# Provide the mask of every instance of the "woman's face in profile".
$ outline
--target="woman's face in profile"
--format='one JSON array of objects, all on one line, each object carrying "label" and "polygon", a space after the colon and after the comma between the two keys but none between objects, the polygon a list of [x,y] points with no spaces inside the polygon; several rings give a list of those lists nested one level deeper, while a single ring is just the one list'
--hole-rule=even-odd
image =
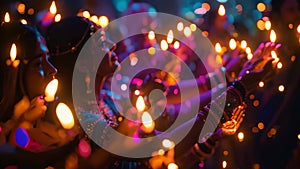
[{"label": "woman's face in profile", "polygon": [[56,68],[48,61],[48,48],[46,47],[45,40],[40,36],[39,36],[36,43],[36,48],[34,54],[34,56],[28,56],[32,58],[28,61],[28,63],[27,68],[25,74],[24,72],[25,90],[26,90],[29,97],[31,99],[40,95],[43,95],[46,87],[49,82],[53,79],[53,77],[57,72]]}]

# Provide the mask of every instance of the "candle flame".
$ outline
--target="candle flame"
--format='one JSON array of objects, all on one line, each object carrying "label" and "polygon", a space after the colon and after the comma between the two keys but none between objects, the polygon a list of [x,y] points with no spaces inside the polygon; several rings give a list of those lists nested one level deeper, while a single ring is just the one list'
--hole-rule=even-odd
[{"label": "candle flame", "polygon": [[297,28],[297,32],[300,33],[300,23]]},{"label": "candle flame", "polygon": [[277,63],[279,60],[279,59],[275,51],[271,51],[271,55],[274,60],[273,63]]},{"label": "candle flame", "polygon": [[150,40],[154,40],[155,39],[155,35],[154,31],[149,31],[148,36],[149,41]]},{"label": "candle flame", "polygon": [[239,132],[238,134],[238,138],[239,142],[245,141],[244,140],[244,133],[243,132]]},{"label": "candle flame", "polygon": [[105,16],[100,16],[99,19],[99,25],[103,28],[105,28],[109,23],[109,19]]},{"label": "candle flame", "polygon": [[139,112],[140,112],[144,111],[146,106],[145,107],[145,103],[144,100],[142,96],[139,96],[136,102],[136,107]]},{"label": "candle flame", "polygon": [[69,129],[73,128],[74,124],[74,118],[72,112],[69,107],[65,104],[63,103],[59,103],[56,109],[56,114],[61,124],[64,129]]},{"label": "candle flame", "polygon": [[270,41],[274,43],[276,40],[276,34],[274,30],[271,30],[270,35]]},{"label": "candle flame", "polygon": [[174,44],[174,49],[178,49],[180,47],[180,43],[177,41],[175,41]]},{"label": "candle flame", "polygon": [[178,169],[178,165],[177,165],[174,163],[169,163],[168,165],[168,169]]},{"label": "candle flame", "polygon": [[187,37],[190,37],[192,32],[191,31],[190,27],[185,27],[183,31],[184,31],[184,35]]},{"label": "candle flame", "polygon": [[178,31],[182,31],[184,26],[183,25],[182,21],[181,23],[180,21],[177,25],[177,29]]},{"label": "candle flame", "polygon": [[55,1],[52,1],[50,8],[50,13],[54,15],[55,13],[56,15],[57,10],[56,6]]},{"label": "candle flame", "polygon": [[8,12],[6,12],[4,17],[4,21],[7,23],[10,22],[10,17]]},{"label": "candle flame", "polygon": [[20,22],[25,25],[27,24],[27,21],[25,19],[21,19]]},{"label": "candle flame", "polygon": [[151,133],[154,129],[155,125],[154,121],[153,121],[151,116],[148,112],[144,112],[142,115],[142,123],[144,128],[144,132],[149,133]]},{"label": "candle flame", "polygon": [[161,49],[164,51],[166,51],[168,48],[168,44],[166,40],[162,40],[160,44]]},{"label": "candle flame", "polygon": [[225,161],[222,162],[222,167],[225,168],[227,167],[227,162]]},{"label": "candle flame", "polygon": [[269,20],[265,22],[265,28],[266,30],[270,30],[271,28],[271,22]]},{"label": "candle flame", "polygon": [[215,46],[215,50],[217,53],[221,53],[222,51],[222,49],[220,43],[216,43]]},{"label": "candle flame", "polygon": [[90,14],[89,11],[83,11],[82,13],[83,17],[88,18],[90,18]]},{"label": "candle flame", "polygon": [[17,49],[15,43],[13,43],[11,47],[10,53],[10,57],[12,62],[15,61],[17,53]]},{"label": "candle flame", "polygon": [[45,90],[45,100],[48,102],[54,101],[55,100],[55,96],[58,86],[58,81],[57,79],[53,79],[53,80],[49,82]]},{"label": "candle flame", "polygon": [[235,49],[237,45],[235,40],[232,38],[231,40],[230,38],[229,45],[230,49],[233,50]]},{"label": "candle flame", "polygon": [[242,49],[246,49],[247,45],[247,42],[244,40],[242,40],[241,43],[241,47]]},{"label": "candle flame", "polygon": [[168,139],[164,139],[162,142],[163,147],[167,148],[168,149],[169,149],[173,148],[175,144],[173,143],[175,142],[173,142]]},{"label": "candle flame", "polygon": [[219,6],[218,13],[220,16],[224,16],[226,13],[226,11],[224,5],[220,4],[222,5]]},{"label": "candle flame", "polygon": [[55,18],[54,19],[55,22],[59,22],[61,19],[61,14],[56,14]]},{"label": "candle flame", "polygon": [[167,37],[167,41],[168,43],[172,43],[173,41],[173,31],[171,30],[169,30]]}]

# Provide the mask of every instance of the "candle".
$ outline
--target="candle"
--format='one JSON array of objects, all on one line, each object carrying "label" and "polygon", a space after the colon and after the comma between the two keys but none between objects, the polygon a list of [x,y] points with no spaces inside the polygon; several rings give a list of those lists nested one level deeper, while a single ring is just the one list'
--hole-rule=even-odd
[{"label": "candle", "polygon": [[59,103],[57,106],[56,110],[56,114],[59,120],[59,121],[64,129],[70,129],[74,127],[74,120],[72,112],[67,105],[63,103]]},{"label": "candle", "polygon": [[50,10],[49,10],[51,14],[55,15],[57,11],[57,10],[56,6],[55,1],[52,1],[50,8]]},{"label": "candle", "polygon": [[276,34],[274,30],[271,30],[270,35],[270,41],[274,43],[276,40]]},{"label": "candle", "polygon": [[4,22],[8,23],[9,21],[10,23],[10,17],[8,12],[6,12],[4,18]]},{"label": "candle", "polygon": [[142,116],[142,123],[141,130],[146,133],[150,133],[154,131],[155,127],[155,125],[154,121],[153,121],[151,116],[148,112],[144,112]]},{"label": "candle", "polygon": [[14,68],[18,67],[18,66],[20,62],[20,60],[16,60],[17,52],[17,48],[15,44],[16,43],[13,43],[10,51],[10,59],[7,60],[6,63],[7,66],[13,66]]},{"label": "candle", "polygon": [[54,20],[55,22],[59,22],[61,19],[61,14],[56,14]]},{"label": "candle", "polygon": [[146,106],[145,107],[145,103],[144,100],[142,96],[139,96],[136,102],[136,107],[138,111],[139,112],[143,112],[144,111]]},{"label": "candle", "polygon": [[45,101],[49,102],[53,102],[55,100],[55,96],[57,89],[58,85],[58,81],[57,79],[53,79],[53,80],[49,82],[45,90]]},{"label": "candle", "polygon": [[167,37],[167,41],[169,44],[172,43],[174,38],[173,37],[173,31],[171,30],[169,30]]}]

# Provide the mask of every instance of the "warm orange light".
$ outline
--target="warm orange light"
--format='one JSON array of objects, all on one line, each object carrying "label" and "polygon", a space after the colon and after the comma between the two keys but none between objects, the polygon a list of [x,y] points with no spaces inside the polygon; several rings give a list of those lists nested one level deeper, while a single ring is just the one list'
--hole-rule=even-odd
[{"label": "warm orange light", "polygon": [[258,127],[260,130],[264,129],[264,123],[260,122],[258,123]]},{"label": "warm orange light", "polygon": [[54,15],[55,13],[56,15],[57,10],[56,6],[55,1],[52,1],[52,3],[50,7],[50,13]]},{"label": "warm orange light", "polygon": [[171,163],[169,164],[168,165],[168,169],[178,169],[178,165],[174,164],[176,163]]},{"label": "warm orange light", "polygon": [[4,22],[8,23],[9,21],[10,23],[10,17],[8,12],[6,12],[4,18]]},{"label": "warm orange light", "polygon": [[97,24],[98,24],[98,17],[95,15],[94,15],[89,18],[89,19],[93,22]]},{"label": "warm orange light", "polygon": [[242,40],[241,43],[241,47],[242,49],[246,49],[247,45],[247,42],[244,40]]},{"label": "warm orange light", "polygon": [[169,149],[173,148],[175,144],[173,143],[175,142],[173,142],[168,139],[164,139],[162,142],[163,147],[167,148],[168,149]]},{"label": "warm orange light", "polygon": [[253,58],[253,54],[252,53],[248,53],[250,54],[247,54],[247,59],[250,60]]},{"label": "warm orange light", "polygon": [[54,19],[55,22],[59,22],[61,19],[61,14],[56,14],[55,18]]},{"label": "warm orange light", "polygon": [[243,132],[239,132],[237,137],[238,137],[239,142],[245,141],[244,140],[244,133]]},{"label": "warm orange light", "polygon": [[251,48],[250,47],[246,47],[245,51],[247,54],[251,54]]},{"label": "warm orange light", "polygon": [[139,112],[140,112],[144,111],[146,106],[145,107],[145,103],[144,100],[142,96],[139,96],[136,103],[136,107]]},{"label": "warm orange light", "polygon": [[222,51],[222,49],[220,43],[216,43],[215,46],[215,50],[217,53],[221,53]]},{"label": "warm orange light", "polygon": [[155,128],[155,124],[153,120],[152,119],[151,115],[147,112],[144,112],[142,116],[142,125],[141,129],[146,133],[149,133],[153,132],[154,128]]},{"label": "warm orange light", "polygon": [[21,19],[20,22],[25,25],[27,24],[27,21],[25,19]]},{"label": "warm orange light", "polygon": [[300,33],[300,23],[297,27],[297,32]]},{"label": "warm orange light", "polygon": [[70,129],[74,127],[74,118],[72,112],[69,107],[65,104],[63,103],[59,103],[56,108],[56,114],[61,124],[64,129]]},{"label": "warm orange light", "polygon": [[283,67],[283,64],[280,62],[277,63],[277,68],[280,69]]},{"label": "warm orange light", "polygon": [[259,87],[263,87],[264,86],[264,82],[262,81],[259,82]]},{"label": "warm orange light", "polygon": [[262,12],[266,10],[266,5],[263,3],[258,3],[257,6],[258,11]]},{"label": "warm orange light", "polygon": [[230,49],[233,50],[235,49],[237,45],[235,40],[232,38],[231,40],[230,38],[229,45]]},{"label": "warm orange light", "polygon": [[271,28],[271,22],[269,20],[265,22],[265,28],[266,30],[270,30]]},{"label": "warm orange light", "polygon": [[100,16],[99,19],[99,25],[103,28],[105,28],[109,23],[109,19],[105,16]]},{"label": "warm orange light", "polygon": [[161,49],[164,51],[166,51],[168,48],[168,44],[166,40],[162,40],[160,44]]},{"label": "warm orange light", "polygon": [[225,161],[222,162],[222,167],[225,168],[227,167],[227,162]]},{"label": "warm orange light", "polygon": [[220,16],[224,16],[226,13],[226,11],[224,5],[220,4],[222,5],[219,6],[218,13]]},{"label": "warm orange light", "polygon": [[185,36],[188,37],[190,37],[192,33],[190,27],[185,27],[183,31]]},{"label": "warm orange light", "polygon": [[279,85],[278,90],[281,92],[283,92],[285,89],[284,85]]},{"label": "warm orange light", "polygon": [[273,59],[273,63],[277,63],[279,61],[279,57],[278,59],[277,55],[275,51],[271,51],[271,55],[274,60]]},{"label": "warm orange light", "polygon": [[55,100],[55,96],[58,86],[58,81],[57,79],[53,79],[53,80],[49,82],[45,90],[45,101],[50,102],[54,101]]},{"label": "warm orange light", "polygon": [[10,57],[12,62],[15,61],[17,53],[17,49],[15,43],[13,43],[11,47],[10,53]]},{"label": "warm orange light", "polygon": [[24,14],[25,12],[26,7],[25,4],[21,3],[20,2],[17,6],[17,10],[20,14]]},{"label": "warm orange light", "polygon": [[169,30],[167,37],[167,41],[169,44],[173,42],[174,36],[173,35],[173,31],[171,30]]},{"label": "warm orange light", "polygon": [[271,30],[270,35],[270,41],[274,43],[276,40],[276,34],[274,30]]},{"label": "warm orange light", "polygon": [[177,41],[175,41],[174,44],[174,49],[178,49],[180,47],[180,43]]},{"label": "warm orange light", "polygon": [[154,40],[155,39],[155,35],[154,31],[149,31],[148,36],[149,41],[150,40]]},{"label": "warm orange light", "polygon": [[178,31],[182,31],[184,26],[182,22],[179,22],[177,25],[177,29]]},{"label": "warm orange light", "polygon": [[86,18],[90,18],[90,14],[89,11],[83,11],[82,14],[82,16]]}]

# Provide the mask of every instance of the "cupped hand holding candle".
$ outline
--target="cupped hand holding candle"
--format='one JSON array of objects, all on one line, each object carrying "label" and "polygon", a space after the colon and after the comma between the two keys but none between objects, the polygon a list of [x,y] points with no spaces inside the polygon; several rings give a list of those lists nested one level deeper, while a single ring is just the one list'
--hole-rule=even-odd
[{"label": "cupped hand holding candle", "polygon": [[57,90],[58,84],[58,80],[56,79],[52,79],[54,80],[50,81],[46,88],[45,93],[45,101],[49,102],[53,102],[55,99],[55,95]]},{"label": "cupped hand holding candle", "polygon": [[75,121],[74,123],[74,118],[72,112],[69,107],[65,104],[63,103],[59,103],[56,108],[56,114],[59,120],[59,121],[64,129],[71,129],[74,127]]}]

